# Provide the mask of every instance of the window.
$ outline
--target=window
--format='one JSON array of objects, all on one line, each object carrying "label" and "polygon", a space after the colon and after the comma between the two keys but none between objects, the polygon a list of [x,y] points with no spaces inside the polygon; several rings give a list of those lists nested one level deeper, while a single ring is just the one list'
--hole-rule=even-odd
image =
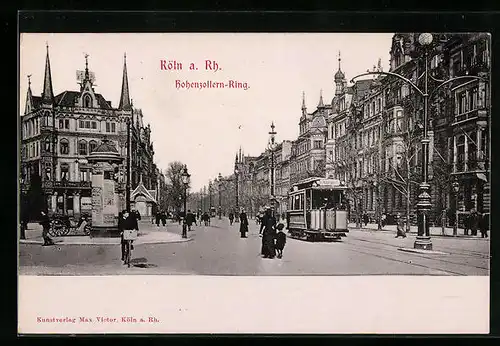
[{"label": "window", "polygon": [[466,92],[464,91],[458,95],[458,114],[461,114],[466,112],[467,110],[467,103]]},{"label": "window", "polygon": [[314,143],[314,149],[321,149],[322,147],[322,141],[320,140],[315,140]]},{"label": "window", "polygon": [[95,150],[97,146],[97,142],[93,140],[92,139],[89,143],[89,153],[91,153]]},{"label": "window", "polygon": [[79,155],[87,155],[87,142],[84,140],[80,140],[78,144],[78,151]]},{"label": "window", "polygon": [[469,169],[476,169],[477,151],[477,133],[478,132],[474,131],[468,134],[468,161]]},{"label": "window", "polygon": [[110,132],[110,123],[108,122],[106,122],[106,132]]},{"label": "window", "polygon": [[69,123],[69,119],[65,119],[65,129],[69,129],[70,128]]},{"label": "window", "polygon": [[59,127],[60,129],[64,128],[64,120],[63,119],[59,119]]},{"label": "window", "polygon": [[90,121],[86,120],[88,121],[85,121],[85,128],[88,128],[89,130],[90,126]]},{"label": "window", "polygon": [[51,142],[50,137],[46,137],[45,142],[45,151],[48,153],[52,152],[51,151]]},{"label": "window", "polygon": [[92,106],[92,100],[90,96],[91,95],[85,95],[84,100],[84,107],[87,108],[91,108]]},{"label": "window", "polygon": [[61,176],[60,180],[63,181],[68,181],[69,179],[69,165],[66,163],[62,163],[60,167],[61,171]]},{"label": "window", "polygon": [[45,179],[46,181],[50,181],[51,179],[51,168],[50,164],[45,164]]},{"label": "window", "polygon": [[470,95],[470,108],[471,110],[475,110],[478,106],[478,87],[475,87],[471,90]]},{"label": "window", "polygon": [[81,120],[79,120],[79,128],[85,128],[85,121]]},{"label": "window", "polygon": [[97,129],[97,123],[94,121],[91,122],[92,128],[93,129]]},{"label": "window", "polygon": [[462,135],[458,137],[457,142],[457,171],[463,171],[465,167],[465,137],[466,136]]},{"label": "window", "polygon": [[65,155],[69,154],[69,142],[68,140],[63,138],[63,139],[60,140],[60,154],[64,154]]}]

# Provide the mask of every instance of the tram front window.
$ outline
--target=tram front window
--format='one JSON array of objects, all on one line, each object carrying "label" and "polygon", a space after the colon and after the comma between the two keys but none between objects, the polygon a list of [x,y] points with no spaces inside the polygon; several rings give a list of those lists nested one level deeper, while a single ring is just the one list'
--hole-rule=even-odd
[{"label": "tram front window", "polygon": [[325,204],[327,209],[338,208],[340,207],[341,195],[341,191],[315,191],[313,194],[313,206],[312,204],[313,209],[320,209],[325,208]]}]

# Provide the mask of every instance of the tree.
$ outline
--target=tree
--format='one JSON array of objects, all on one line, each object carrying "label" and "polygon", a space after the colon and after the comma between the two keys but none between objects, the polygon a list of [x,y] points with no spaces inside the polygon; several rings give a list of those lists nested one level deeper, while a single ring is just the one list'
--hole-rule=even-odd
[{"label": "tree", "polygon": [[[183,208],[184,200],[184,192],[185,187],[182,180],[182,174],[185,166],[186,165],[179,161],[175,161],[170,163],[166,171],[166,191],[167,203],[169,206],[173,206],[176,210],[180,210]],[[189,191],[190,185],[189,183],[187,188]]]},{"label": "tree", "polygon": [[406,204],[406,232],[410,232],[410,217],[412,204],[411,202],[413,190],[413,186],[419,186],[419,176],[417,170],[418,166],[414,163],[416,158],[418,159],[419,152],[418,148],[422,134],[421,127],[417,120],[414,103],[407,98],[403,102],[403,112],[395,118],[391,117],[385,120],[386,134],[395,138],[390,144],[396,144],[395,156],[388,158],[387,163],[389,169],[387,173],[381,180],[394,188],[405,198]]}]

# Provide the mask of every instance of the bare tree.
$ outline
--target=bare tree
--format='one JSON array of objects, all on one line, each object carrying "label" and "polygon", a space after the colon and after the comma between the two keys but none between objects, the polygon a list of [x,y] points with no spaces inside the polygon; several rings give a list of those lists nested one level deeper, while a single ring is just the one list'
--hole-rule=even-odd
[{"label": "bare tree", "polygon": [[[170,163],[166,172],[166,185],[167,197],[168,205],[174,206],[176,210],[182,209],[184,201],[184,191],[185,187],[182,181],[182,173],[185,166],[186,165],[179,161],[175,161]],[[190,187],[188,184],[188,190]]]}]

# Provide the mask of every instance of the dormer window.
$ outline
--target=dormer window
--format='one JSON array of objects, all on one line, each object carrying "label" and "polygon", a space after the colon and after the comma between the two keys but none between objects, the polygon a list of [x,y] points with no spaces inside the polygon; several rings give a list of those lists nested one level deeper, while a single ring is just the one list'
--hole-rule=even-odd
[{"label": "dormer window", "polygon": [[87,95],[84,96],[84,107],[87,108],[91,108],[92,106],[92,100],[91,96],[87,94]]}]

